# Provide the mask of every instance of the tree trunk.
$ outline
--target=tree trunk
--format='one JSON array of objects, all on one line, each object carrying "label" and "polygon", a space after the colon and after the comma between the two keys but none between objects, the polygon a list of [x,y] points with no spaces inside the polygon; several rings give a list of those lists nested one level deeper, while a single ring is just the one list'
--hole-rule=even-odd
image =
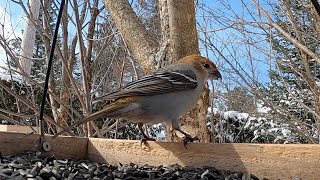
[{"label": "tree trunk", "polygon": [[158,48],[158,44],[154,37],[148,32],[136,14],[133,10],[128,1],[129,0],[103,0],[110,14],[118,29],[126,41],[133,55],[134,59],[136,59],[139,63],[143,69],[145,73],[148,73],[155,70],[156,60],[155,56]]},{"label": "tree trunk", "polygon": [[[196,30],[195,9],[193,0],[175,1],[177,0],[160,0],[159,3],[160,14],[162,21],[161,23],[163,34],[162,44],[160,48],[153,36],[147,31],[131,7],[127,0],[103,0],[110,14],[118,29],[126,41],[134,57],[142,67],[146,73],[155,70],[157,64],[165,57],[171,61],[176,61],[185,56],[192,54],[199,54],[197,34]],[[209,142],[210,138],[206,125],[206,115],[209,104],[208,89],[206,89],[197,104],[197,107],[192,110],[187,117],[182,119],[182,124],[193,126],[194,132],[201,140],[203,142]],[[170,50],[166,53],[167,47],[168,45]],[[169,46],[167,43],[169,40]]]},{"label": "tree trunk", "polygon": [[[174,62],[188,55],[195,54],[199,54],[198,42],[198,38],[196,29],[195,8],[193,0],[178,1],[174,0],[161,0],[159,1],[162,30],[165,33],[170,33],[162,36],[169,39],[169,50],[168,54],[170,61]],[[202,94],[197,103],[196,107],[180,120],[181,128],[192,135],[196,135],[202,142],[210,142],[210,135],[206,125],[206,116],[209,105],[209,91],[206,87]],[[169,128],[167,128],[166,139],[171,140],[172,139],[171,135]]]},{"label": "tree trunk", "polygon": [[176,61],[188,55],[195,54],[199,54],[198,39],[196,28],[195,9],[193,0],[186,0],[182,1],[172,0],[167,0],[168,7],[169,21],[170,45],[170,49],[172,56],[172,62]]},{"label": "tree trunk", "polygon": [[33,57],[33,50],[35,42],[36,34],[36,29],[33,24],[32,21],[38,21],[40,5],[40,0],[31,0],[33,1],[29,1],[29,8],[30,10],[29,15],[26,20],[25,28],[23,34],[21,45],[21,48],[20,59],[19,59],[21,67],[21,71],[24,71],[29,77],[31,73],[32,62],[31,58]]},{"label": "tree trunk", "polygon": [[[61,103],[62,103],[68,107],[71,106],[70,97],[70,85],[71,85],[69,77],[67,74],[67,69],[62,67],[61,69],[61,73],[62,81],[60,95]],[[62,27],[61,27],[64,40],[62,42],[63,58],[68,59],[69,52],[68,43],[69,34],[68,33],[68,13],[67,15],[68,9],[68,0],[63,10],[63,11],[61,23]],[[69,109],[67,109],[63,108],[61,104],[60,105],[59,118],[62,126],[67,127],[68,121],[68,113]],[[69,67],[68,67],[69,70],[71,68]],[[64,64],[61,65],[64,66]],[[60,131],[59,128],[58,131]]]},{"label": "tree trunk", "polygon": [[[92,70],[91,66],[92,58],[92,53],[93,41],[89,40],[88,43],[86,55],[85,59],[87,66],[87,74],[86,74],[88,89],[91,90],[92,88]],[[95,28],[97,17],[100,12],[99,13],[98,4],[99,0],[94,0],[93,6],[90,10],[91,14],[90,24],[89,22],[88,30],[87,39],[93,39],[93,36]],[[89,108],[87,108],[90,113],[92,112],[90,92],[88,90],[86,99],[87,107]],[[91,120],[90,124],[96,131],[98,137],[103,137],[97,125],[92,121]],[[87,134],[91,136],[92,136],[92,132],[91,132]],[[89,127],[88,130],[90,130]]]}]

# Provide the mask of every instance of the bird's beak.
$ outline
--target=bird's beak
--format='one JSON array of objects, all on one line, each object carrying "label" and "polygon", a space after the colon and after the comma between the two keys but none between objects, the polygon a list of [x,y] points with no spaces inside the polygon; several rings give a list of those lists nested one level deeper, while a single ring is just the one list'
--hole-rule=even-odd
[{"label": "bird's beak", "polygon": [[222,77],[220,72],[219,71],[215,71],[211,73],[210,72],[209,79],[213,80],[217,80],[222,81]]},{"label": "bird's beak", "polygon": [[217,80],[220,81],[222,81],[222,77],[220,72],[219,71],[217,72],[218,76]]}]

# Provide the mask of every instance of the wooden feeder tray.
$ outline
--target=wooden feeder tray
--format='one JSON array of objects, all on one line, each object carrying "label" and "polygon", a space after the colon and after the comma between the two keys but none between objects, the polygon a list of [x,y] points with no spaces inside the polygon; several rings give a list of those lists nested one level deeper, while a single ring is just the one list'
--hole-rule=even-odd
[{"label": "wooden feeder tray", "polygon": [[[197,167],[208,166],[212,166],[219,169],[244,172],[253,174],[260,179],[264,178],[271,179],[293,179],[299,177],[302,179],[319,179],[320,175],[320,145],[304,144],[230,144],[198,143],[189,143],[186,150],[182,143],[162,142],[148,142],[148,145],[141,145],[140,141],[130,140],[105,139],[97,138],[87,138],[69,137],[61,136],[52,140],[50,136],[46,136],[46,141],[50,143],[52,149],[45,154],[57,156],[58,158],[79,159],[88,159],[92,161],[117,165],[119,162],[123,164],[133,163],[138,164],[148,164],[152,166],[176,164],[184,166],[192,166]],[[0,132],[0,152],[4,155],[13,155],[22,151],[29,150],[34,151],[38,150],[39,140],[39,135],[35,134],[27,135],[25,133],[9,132]]]}]

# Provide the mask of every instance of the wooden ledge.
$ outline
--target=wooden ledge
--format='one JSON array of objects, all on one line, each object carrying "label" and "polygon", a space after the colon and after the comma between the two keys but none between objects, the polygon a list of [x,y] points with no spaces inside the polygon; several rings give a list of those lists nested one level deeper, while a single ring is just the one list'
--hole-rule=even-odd
[{"label": "wooden ledge", "polygon": [[187,149],[185,149],[182,143],[154,142],[148,142],[149,146],[140,146],[140,141],[118,140],[103,139],[89,138],[88,147],[88,155],[89,159],[100,162],[107,162],[112,164],[123,163],[131,163],[156,165],[167,165],[177,163],[184,166],[192,166],[196,167],[207,166],[213,166],[220,169],[235,171],[240,171],[253,174],[260,178],[277,179],[292,179],[296,177],[303,179],[318,179],[320,176],[320,145],[275,144],[220,144],[198,143],[191,143],[187,145]]},{"label": "wooden ledge", "polygon": [[[0,123],[0,131],[9,132],[27,133],[34,131],[28,126],[16,125],[1,125]],[[34,128],[35,131],[39,130],[38,129],[37,127],[31,127]]]},{"label": "wooden ledge", "polygon": [[[159,165],[167,165],[177,163],[184,166],[193,166],[197,167],[206,166],[213,166],[220,169],[236,171],[240,171],[253,174],[260,178],[277,179],[292,179],[298,177],[301,179],[318,179],[320,176],[320,145],[302,144],[220,144],[196,143],[191,143],[187,145],[187,149],[185,149],[182,143],[156,142],[148,142],[148,146],[140,145],[140,141],[122,140],[92,138],[58,137],[53,140],[47,135],[47,139],[53,148],[49,153],[62,158],[69,158],[80,159],[87,158],[94,161],[101,162],[105,162],[111,164],[126,163],[147,164],[156,166]],[[35,150],[39,141],[39,135],[26,135],[19,133],[0,132],[0,152],[5,155],[8,154],[14,154],[23,150]]]},{"label": "wooden ledge", "polygon": [[[51,141],[51,136],[46,136],[46,140],[50,143],[51,149],[50,151],[44,154],[50,155],[54,155],[60,158],[81,159],[83,159],[87,157],[88,138],[68,137],[58,137]],[[23,133],[7,132],[0,132],[0,152],[4,155],[12,155],[26,150],[35,151],[39,150],[40,138],[39,134],[29,134],[27,135]]]}]

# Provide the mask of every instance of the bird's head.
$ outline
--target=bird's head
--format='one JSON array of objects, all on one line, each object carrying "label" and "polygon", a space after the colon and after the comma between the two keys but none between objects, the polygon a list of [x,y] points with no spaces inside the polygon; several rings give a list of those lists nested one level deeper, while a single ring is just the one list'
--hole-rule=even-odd
[{"label": "bird's head", "polygon": [[183,61],[192,62],[193,65],[197,71],[202,73],[203,76],[205,76],[210,80],[222,80],[222,77],[215,64],[210,60],[209,59],[197,54],[193,54],[195,55],[190,55],[185,57],[181,59]]}]

